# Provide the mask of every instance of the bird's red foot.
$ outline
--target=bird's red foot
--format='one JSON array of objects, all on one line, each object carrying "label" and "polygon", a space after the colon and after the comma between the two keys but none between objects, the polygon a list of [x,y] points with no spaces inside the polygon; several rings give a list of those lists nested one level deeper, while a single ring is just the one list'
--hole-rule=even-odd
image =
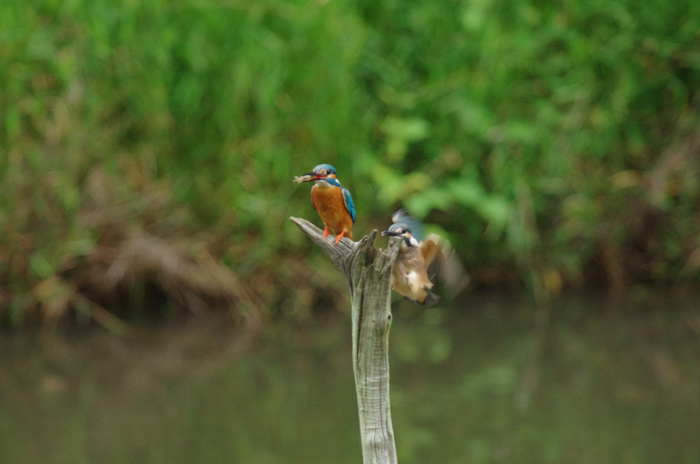
[{"label": "bird's red foot", "polygon": [[329,234],[329,230],[327,226],[325,226],[323,237],[326,238]]},{"label": "bird's red foot", "polygon": [[345,231],[342,231],[341,233],[337,235],[335,240],[335,244],[338,244],[341,238],[345,235]]}]

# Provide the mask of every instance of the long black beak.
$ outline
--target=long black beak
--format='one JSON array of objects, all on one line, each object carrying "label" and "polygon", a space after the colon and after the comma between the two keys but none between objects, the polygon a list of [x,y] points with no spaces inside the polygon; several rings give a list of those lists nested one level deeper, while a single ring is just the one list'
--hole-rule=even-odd
[{"label": "long black beak", "polygon": [[384,230],[386,231],[382,231],[381,234],[383,236],[390,236],[397,237],[402,235],[402,234],[388,230]]}]

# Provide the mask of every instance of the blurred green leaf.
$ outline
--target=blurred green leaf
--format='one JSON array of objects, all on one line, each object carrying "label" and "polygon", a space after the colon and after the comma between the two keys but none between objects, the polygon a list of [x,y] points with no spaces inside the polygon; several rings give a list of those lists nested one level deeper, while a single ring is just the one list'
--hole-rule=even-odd
[{"label": "blurred green leaf", "polygon": [[29,265],[32,272],[41,280],[46,279],[53,276],[55,271],[54,266],[46,257],[42,251],[37,251],[32,253],[29,261]]},{"label": "blurred green leaf", "polygon": [[417,192],[425,192],[433,182],[431,178],[426,174],[421,172],[414,172],[404,176],[396,175],[384,175],[381,179],[380,187],[377,195],[381,203],[387,206],[401,201]]},{"label": "blurred green leaf", "polygon": [[403,119],[388,117],[383,123],[381,127],[383,131],[387,136],[404,140],[408,142],[413,142],[425,139],[429,134],[429,126],[428,122],[420,118],[407,118]]},{"label": "blurred green leaf", "polygon": [[454,197],[450,192],[441,188],[432,188],[418,194],[415,194],[408,197],[404,200],[405,204],[409,210],[419,218],[425,217],[432,209],[443,210],[448,210],[453,203]]},{"label": "blurred green leaf", "polygon": [[400,161],[406,154],[409,143],[419,141],[428,137],[430,130],[429,124],[426,120],[419,118],[403,118],[387,117],[383,122],[380,127],[387,138],[387,154],[390,160],[394,162]]}]

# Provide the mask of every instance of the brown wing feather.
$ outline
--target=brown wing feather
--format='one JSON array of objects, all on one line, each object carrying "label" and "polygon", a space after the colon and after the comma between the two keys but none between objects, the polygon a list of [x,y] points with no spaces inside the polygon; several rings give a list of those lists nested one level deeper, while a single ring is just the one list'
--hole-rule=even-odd
[{"label": "brown wing feather", "polygon": [[430,234],[420,245],[421,252],[430,271],[436,272],[444,283],[447,290],[453,296],[459,293],[469,283],[469,278],[459,259],[452,249],[448,242],[442,239],[435,234]]},{"label": "brown wing feather", "polygon": [[425,240],[420,243],[419,247],[425,261],[426,266],[430,267],[433,262],[436,258],[440,259],[444,259],[442,247],[444,242],[435,234],[430,234]]}]

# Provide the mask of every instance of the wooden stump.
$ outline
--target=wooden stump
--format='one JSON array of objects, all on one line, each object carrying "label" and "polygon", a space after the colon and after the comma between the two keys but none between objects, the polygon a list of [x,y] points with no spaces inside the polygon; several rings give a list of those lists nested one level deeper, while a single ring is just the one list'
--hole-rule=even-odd
[{"label": "wooden stump", "polygon": [[323,238],[323,232],[307,220],[293,217],[289,218],[328,254],[346,279],[351,291],[353,366],[358,405],[360,429],[364,464],[395,464],[397,461],[390,407],[389,388],[389,365],[388,354],[389,332],[392,319],[390,273],[398,255],[398,246],[387,252],[378,249],[373,246],[377,233],[376,229],[356,243],[344,237],[337,245],[333,236]]}]

